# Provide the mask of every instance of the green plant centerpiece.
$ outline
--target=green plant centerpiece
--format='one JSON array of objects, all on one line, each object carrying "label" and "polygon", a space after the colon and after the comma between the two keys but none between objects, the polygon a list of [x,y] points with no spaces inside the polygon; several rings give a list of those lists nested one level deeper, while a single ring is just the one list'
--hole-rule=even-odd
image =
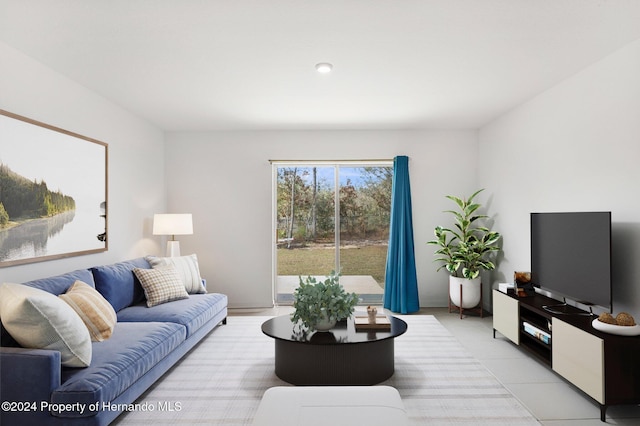
[{"label": "green plant centerpiece", "polygon": [[304,279],[299,276],[299,287],[293,292],[294,301],[293,306],[295,310],[291,315],[291,321],[303,331],[325,331],[333,327],[336,322],[347,318],[351,316],[358,301],[358,296],[354,293],[347,293],[339,282],[339,274],[333,271],[322,282],[311,276]]},{"label": "green plant centerpiece", "polygon": [[[445,268],[454,279],[450,279],[450,296],[455,305],[465,308],[475,307],[479,303],[480,270],[493,270],[497,266],[491,259],[493,254],[501,249],[497,244],[501,237],[500,233],[491,230],[479,223],[489,216],[476,213],[482,206],[474,201],[475,197],[484,189],[480,189],[467,198],[460,198],[455,196],[447,195],[446,197],[456,203],[458,210],[446,210],[453,215],[454,223],[454,228],[449,228],[437,226],[434,232],[436,239],[428,242],[439,247],[435,252],[436,257],[434,261],[442,263],[438,270]],[[476,290],[466,291],[465,306],[461,306],[459,286],[466,284],[465,280],[477,282],[477,294],[470,295]]]}]

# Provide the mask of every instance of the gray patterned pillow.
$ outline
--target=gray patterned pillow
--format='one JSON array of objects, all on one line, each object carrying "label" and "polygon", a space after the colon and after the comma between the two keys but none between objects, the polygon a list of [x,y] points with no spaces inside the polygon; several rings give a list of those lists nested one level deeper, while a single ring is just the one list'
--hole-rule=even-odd
[{"label": "gray patterned pillow", "polygon": [[168,265],[174,265],[183,282],[187,293],[191,294],[206,293],[206,289],[204,288],[200,274],[197,257],[194,253],[192,255],[177,257],[163,257],[147,256],[146,259],[153,268],[162,267]]},{"label": "gray patterned pillow", "polygon": [[174,266],[169,265],[161,268],[147,269],[135,268],[133,271],[138,278],[143,288],[147,301],[147,306],[152,307],[160,304],[182,299],[188,298],[189,296]]}]

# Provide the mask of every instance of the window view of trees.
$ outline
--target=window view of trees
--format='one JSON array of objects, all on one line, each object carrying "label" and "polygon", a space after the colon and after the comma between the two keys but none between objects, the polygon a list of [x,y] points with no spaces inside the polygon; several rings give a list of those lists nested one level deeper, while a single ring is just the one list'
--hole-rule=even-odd
[{"label": "window view of trees", "polygon": [[[303,164],[296,166],[277,166],[277,225],[277,277],[291,276],[296,278],[300,275],[326,275],[333,270],[339,270],[344,277],[349,276],[368,277],[380,299],[382,293],[388,241],[391,202],[392,166],[343,165],[327,166],[308,166]],[[336,200],[336,186],[339,194]],[[345,287],[346,280],[340,280]]]}]

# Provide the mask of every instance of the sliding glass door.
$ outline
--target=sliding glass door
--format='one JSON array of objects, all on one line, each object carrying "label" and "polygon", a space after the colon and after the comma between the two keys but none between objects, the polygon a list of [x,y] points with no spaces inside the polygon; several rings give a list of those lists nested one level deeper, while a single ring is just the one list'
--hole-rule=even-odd
[{"label": "sliding glass door", "polygon": [[299,282],[299,276],[310,275],[324,277],[334,270],[341,272],[341,283],[347,291],[357,293],[365,304],[381,304],[384,288],[384,276],[389,232],[392,168],[392,161],[385,162],[343,162],[337,163],[273,162],[274,188],[273,194],[274,218],[274,298],[275,304],[289,304],[293,302],[292,295]]}]

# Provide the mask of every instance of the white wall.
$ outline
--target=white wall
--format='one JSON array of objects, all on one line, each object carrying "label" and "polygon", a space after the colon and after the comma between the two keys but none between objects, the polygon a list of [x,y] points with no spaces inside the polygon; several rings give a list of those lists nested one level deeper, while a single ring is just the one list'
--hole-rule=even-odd
[{"label": "white wall", "polygon": [[10,267],[0,269],[0,282],[22,282],[82,268],[119,261],[159,251],[160,240],[151,236],[151,224],[153,213],[165,210],[163,133],[146,122],[135,117],[103,98],[8,46],[0,42],[0,108],[57,127],[108,143],[109,147],[109,192],[108,196],[109,250],[103,253]]},{"label": "white wall", "polygon": [[512,281],[513,270],[530,270],[529,213],[533,211],[582,211],[597,210],[612,211],[613,231],[613,305],[615,313],[626,310],[640,318],[640,101],[640,39],[514,110],[479,131],[479,184],[493,191],[492,210],[497,211],[496,228],[504,234],[504,258],[496,275],[499,281]]},{"label": "white wall", "polygon": [[433,262],[433,247],[425,244],[432,236],[433,228],[449,218],[442,211],[451,207],[444,194],[469,194],[475,189],[477,160],[477,141],[475,131],[294,131],[272,132],[225,132],[168,134],[166,147],[168,210],[172,212],[191,212],[194,218],[194,235],[180,237],[183,255],[194,252],[198,255],[203,276],[208,279],[209,287],[228,295],[230,307],[259,307],[272,306],[271,198],[272,182],[270,159],[313,160],[390,159],[397,155],[409,155],[413,207],[414,233],[421,306],[447,306],[447,275],[443,272],[436,274]]},{"label": "white wall", "polygon": [[495,221],[495,229],[504,234],[504,256],[497,272],[484,282],[511,281],[513,270],[529,269],[529,211],[562,210],[612,210],[614,225],[614,309],[640,313],[640,227],[638,194],[640,146],[640,45],[639,40],[482,128],[477,136],[474,131],[339,131],[175,133],[167,135],[164,152],[162,132],[94,93],[0,42],[0,108],[109,143],[109,252],[0,269],[0,281],[22,281],[162,251],[162,241],[150,233],[153,212],[193,212],[195,235],[180,237],[184,253],[198,252],[204,275],[215,289],[229,294],[232,307],[259,307],[271,304],[271,169],[268,159],[350,159],[391,158],[396,155],[409,155],[414,208],[414,226],[421,306],[445,306],[447,302],[446,273],[435,273],[431,246],[425,245],[436,225],[449,223],[449,217],[441,211],[451,207],[444,194],[465,195],[480,187],[488,188],[479,198]]}]

